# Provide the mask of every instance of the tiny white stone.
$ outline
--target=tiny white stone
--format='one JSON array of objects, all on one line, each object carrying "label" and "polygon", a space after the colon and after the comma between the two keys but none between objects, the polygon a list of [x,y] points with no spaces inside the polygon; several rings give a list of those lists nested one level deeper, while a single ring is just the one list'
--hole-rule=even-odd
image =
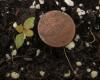
[{"label": "tiny white stone", "polygon": [[64,0],[65,3],[69,6],[74,6],[74,2],[71,0]]},{"label": "tiny white stone", "polygon": [[100,17],[100,14],[97,16]]},{"label": "tiny white stone", "polygon": [[28,40],[26,44],[29,46],[30,44],[30,42]]},{"label": "tiny white stone", "polygon": [[88,24],[91,24],[90,20],[89,22],[88,20]]},{"label": "tiny white stone", "polygon": [[74,74],[77,74],[77,72],[78,71],[74,70]]},{"label": "tiny white stone", "polygon": [[62,12],[63,11],[66,11],[66,7],[61,7]]},{"label": "tiny white stone", "polygon": [[76,10],[79,16],[84,15],[87,13],[83,10],[79,8],[76,9],[78,10]]},{"label": "tiny white stone", "polygon": [[98,76],[98,72],[96,71],[91,71],[91,76],[93,79],[97,77]]},{"label": "tiny white stone", "polygon": [[93,61],[93,65],[96,65],[95,61],[94,63]]},{"label": "tiny white stone", "polygon": [[11,72],[11,77],[14,79],[18,79],[20,75],[18,74],[20,73],[15,72]]},{"label": "tiny white stone", "polygon": [[80,36],[77,34],[74,40],[77,41],[80,39]]},{"label": "tiny white stone", "polygon": [[16,56],[17,52],[16,48],[15,51],[14,49],[11,53],[12,56]]},{"label": "tiny white stone", "polygon": [[10,48],[11,49],[14,47],[11,45]]},{"label": "tiny white stone", "polygon": [[30,8],[34,9],[32,8],[36,8],[35,7],[36,2],[34,0],[32,4],[30,7]]},{"label": "tiny white stone", "polygon": [[7,72],[6,77],[10,77],[10,73],[8,73]]},{"label": "tiny white stone", "polygon": [[89,47],[91,45],[87,42],[85,43],[86,47]]},{"label": "tiny white stone", "polygon": [[36,4],[35,8],[36,6],[36,9],[40,9],[40,4]]},{"label": "tiny white stone", "polygon": [[99,6],[96,6],[96,10],[99,10],[100,8]]},{"label": "tiny white stone", "polygon": [[21,67],[21,71],[25,70],[23,69],[25,68]]},{"label": "tiny white stone", "polygon": [[44,4],[44,0],[39,0],[40,4]]},{"label": "tiny white stone", "polygon": [[84,5],[81,3],[78,5],[81,7]]},{"label": "tiny white stone", "polygon": [[14,28],[18,27],[17,26],[17,22],[14,22],[13,25]]},{"label": "tiny white stone", "polygon": [[71,50],[75,47],[75,43],[74,42],[70,42],[66,47],[67,48],[70,50]]},{"label": "tiny white stone", "polygon": [[42,77],[46,74],[45,73],[44,71],[41,71],[39,72]]},{"label": "tiny white stone", "polygon": [[66,73],[64,73],[64,77],[66,77],[66,78],[70,77],[71,74],[70,70]]},{"label": "tiny white stone", "polygon": [[5,12],[8,14],[9,12],[10,11]]},{"label": "tiny white stone", "polygon": [[11,59],[10,55],[9,54],[5,54],[5,55],[8,60]]},{"label": "tiny white stone", "polygon": [[31,4],[30,8],[33,9],[36,7],[32,5]]},{"label": "tiny white stone", "polygon": [[59,2],[57,1],[55,1],[57,6],[58,4],[59,6]]},{"label": "tiny white stone", "polygon": [[36,54],[36,56],[39,56],[40,52],[41,52],[40,49],[37,49]]},{"label": "tiny white stone", "polygon": [[87,68],[87,72],[91,72],[91,69],[89,68]]},{"label": "tiny white stone", "polygon": [[82,66],[82,63],[79,61],[77,61],[76,64],[78,67]]}]

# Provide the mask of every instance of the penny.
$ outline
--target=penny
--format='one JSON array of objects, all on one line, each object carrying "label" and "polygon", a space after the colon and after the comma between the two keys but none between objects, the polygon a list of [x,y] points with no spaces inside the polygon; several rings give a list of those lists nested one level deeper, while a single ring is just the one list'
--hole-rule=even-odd
[{"label": "penny", "polygon": [[50,11],[42,15],[42,16],[39,21],[38,26],[38,32],[39,36],[44,43],[52,47],[62,47],[66,45],[72,41],[75,34],[75,25],[73,19],[67,14],[63,12],[56,10],[52,10],[54,11]]}]

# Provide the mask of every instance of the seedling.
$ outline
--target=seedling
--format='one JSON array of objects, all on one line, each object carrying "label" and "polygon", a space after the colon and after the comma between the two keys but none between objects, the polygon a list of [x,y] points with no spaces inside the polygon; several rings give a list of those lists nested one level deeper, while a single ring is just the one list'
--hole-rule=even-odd
[{"label": "seedling", "polygon": [[20,34],[16,35],[15,41],[16,47],[17,49],[21,47],[23,45],[24,41],[26,38],[27,37],[32,37],[34,34],[32,30],[31,31],[32,27],[33,29],[34,23],[35,18],[33,17],[29,17],[31,18],[26,19],[24,23],[24,24],[17,25],[16,28],[15,26],[16,31]]}]

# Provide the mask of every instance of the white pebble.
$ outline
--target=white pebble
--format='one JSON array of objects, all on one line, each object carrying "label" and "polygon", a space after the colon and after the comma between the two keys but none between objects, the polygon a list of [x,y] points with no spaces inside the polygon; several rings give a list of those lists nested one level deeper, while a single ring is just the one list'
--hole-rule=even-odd
[{"label": "white pebble", "polygon": [[67,48],[70,50],[71,50],[75,47],[75,43],[74,42],[70,42],[66,47]]},{"label": "white pebble", "polygon": [[89,47],[91,45],[87,42],[85,43],[86,47]]},{"label": "white pebble", "polygon": [[87,72],[91,72],[91,69],[89,68],[87,68]]},{"label": "white pebble", "polygon": [[5,55],[8,60],[11,59],[10,55],[9,54],[5,54]]},{"label": "white pebble", "polygon": [[96,10],[99,10],[100,8],[99,6],[96,6]]},{"label": "white pebble", "polygon": [[100,17],[100,14],[97,16]]},{"label": "white pebble", "polygon": [[27,44],[28,47],[30,44],[30,42],[28,40],[26,44]]},{"label": "white pebble", "polygon": [[10,73],[8,73],[7,72],[6,77],[10,77]]},{"label": "white pebble", "polygon": [[57,1],[55,1],[57,6],[58,4],[59,6],[59,2]]},{"label": "white pebble", "polygon": [[93,79],[97,77],[98,76],[98,72],[96,71],[92,71],[91,74],[91,76]]},{"label": "white pebble", "polygon": [[64,73],[64,77],[66,78],[70,77],[71,73],[70,70],[66,73]]},{"label": "white pebble", "polygon": [[83,4],[81,3],[78,5],[81,7],[83,7]]},{"label": "white pebble", "polygon": [[46,74],[45,73],[44,71],[41,71],[39,72],[42,77]]},{"label": "white pebble", "polygon": [[15,72],[11,72],[11,77],[14,79],[18,79],[20,75],[18,74],[20,73]]},{"label": "white pebble", "polygon": [[40,4],[36,4],[35,8],[38,9],[40,9]]},{"label": "white pebble", "polygon": [[79,16],[87,14],[85,12],[85,11],[79,8],[76,9],[78,10],[76,10]]},{"label": "white pebble", "polygon": [[14,28],[18,27],[17,26],[17,22],[14,22],[13,25]]},{"label": "white pebble", "polygon": [[95,61],[94,63],[93,61],[93,65],[96,65]]},{"label": "white pebble", "polygon": [[64,0],[65,3],[69,6],[74,6],[74,2],[71,0]]},{"label": "white pebble", "polygon": [[21,71],[25,70],[24,69],[24,67],[21,67]]},{"label": "white pebble", "polygon": [[61,7],[62,12],[63,11],[66,11],[66,7]]},{"label": "white pebble", "polygon": [[32,4],[30,7],[30,8],[34,9],[32,8],[36,8],[35,7],[36,2],[34,0]]},{"label": "white pebble", "polygon": [[40,52],[41,52],[40,49],[37,49],[36,54],[36,56],[39,56]]},{"label": "white pebble", "polygon": [[12,56],[16,56],[17,52],[16,48],[15,51],[14,49],[11,53]]},{"label": "white pebble", "polygon": [[80,36],[77,34],[74,40],[77,41],[80,39]]},{"label": "white pebble", "polygon": [[79,61],[77,61],[76,64],[78,67],[82,66],[82,63]]},{"label": "white pebble", "polygon": [[40,5],[41,4],[44,4],[44,0],[39,0]]},{"label": "white pebble", "polygon": [[10,48],[11,49],[14,47],[11,45]]}]

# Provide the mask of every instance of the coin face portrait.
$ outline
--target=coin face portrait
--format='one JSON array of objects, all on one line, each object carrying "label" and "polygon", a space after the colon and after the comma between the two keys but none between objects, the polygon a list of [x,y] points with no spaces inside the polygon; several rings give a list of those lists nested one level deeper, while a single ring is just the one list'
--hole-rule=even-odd
[{"label": "coin face portrait", "polygon": [[75,34],[75,25],[73,19],[67,14],[63,12],[56,10],[52,10],[54,11],[50,11],[48,12],[43,15],[42,16],[39,21],[38,26],[38,33],[42,41],[48,45],[52,47],[61,47],[66,45],[71,42]]}]

